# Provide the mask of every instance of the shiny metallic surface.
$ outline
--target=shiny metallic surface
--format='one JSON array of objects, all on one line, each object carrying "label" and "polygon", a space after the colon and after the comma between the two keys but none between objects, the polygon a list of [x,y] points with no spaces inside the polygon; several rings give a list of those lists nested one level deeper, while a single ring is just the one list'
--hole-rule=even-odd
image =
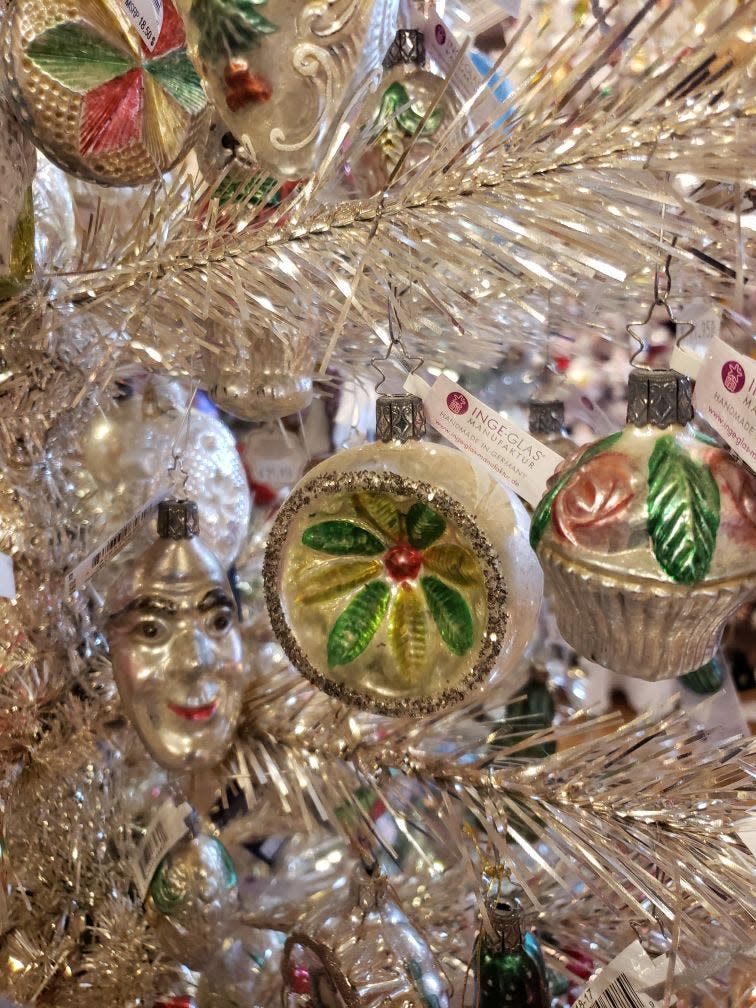
[{"label": "shiny metallic surface", "polygon": [[202,835],[182,841],[168,853],[159,866],[151,883],[146,903],[147,912],[156,931],[163,951],[184,965],[196,970],[203,970],[217,954],[238,903],[236,874],[227,851],[216,837]]},{"label": "shiny metallic surface", "polygon": [[216,108],[240,141],[246,136],[256,161],[278,178],[296,179],[313,174],[333,138],[333,129],[341,103],[351,98],[350,89],[374,72],[378,72],[394,33],[398,0],[338,0],[327,5],[310,3],[303,5],[297,0],[269,0],[260,10],[268,26],[261,32],[249,29],[249,45],[237,42],[232,31],[225,35],[215,19],[201,20],[190,0],[179,0],[185,18],[192,59]]},{"label": "shiny metallic surface", "polygon": [[109,597],[107,631],[114,674],[125,711],[153,759],[168,770],[179,771],[214,766],[223,759],[231,741],[239,712],[246,675],[242,662],[242,645],[235,602],[223,568],[199,539],[159,539],[143,553],[127,576],[116,582]]}]

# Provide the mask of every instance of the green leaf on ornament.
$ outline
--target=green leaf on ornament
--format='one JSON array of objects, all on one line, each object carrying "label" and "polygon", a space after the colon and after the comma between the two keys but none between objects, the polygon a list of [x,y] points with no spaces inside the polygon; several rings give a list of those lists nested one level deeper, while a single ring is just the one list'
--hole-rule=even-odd
[{"label": "green leaf on ornament", "polygon": [[198,114],[205,108],[207,101],[200,79],[184,51],[177,50],[145,64],[146,71],[190,114]]},{"label": "green leaf on ornament", "polygon": [[581,466],[606,450],[616,443],[624,432],[620,430],[588,446],[581,454],[574,464],[567,469],[547,492],[537,506],[531,519],[530,538],[530,546],[536,550],[550,521],[553,503],[558,494]]},{"label": "green leaf on ornament", "polygon": [[718,660],[714,659],[703,666],[679,677],[680,682],[694,692],[700,695],[710,695],[716,693],[722,687],[724,680],[724,672]]},{"label": "green leaf on ornament", "polygon": [[468,586],[481,580],[481,570],[479,562],[470,551],[456,544],[437,544],[427,549],[423,554],[423,563],[426,568],[442,577],[459,585]]},{"label": "green leaf on ornament", "polygon": [[715,547],[720,517],[720,499],[717,484],[708,466],[693,460],[678,445],[671,434],[658,440],[649,459],[648,470],[647,525],[655,557],[664,572],[678,583],[691,584],[699,582],[708,572]]},{"label": "green leaf on ornament", "polygon": [[352,522],[341,520],[326,520],[306,529],[302,537],[302,544],[318,551],[338,556],[361,555],[371,555],[385,552],[385,544],[370,531]]},{"label": "green leaf on ornament", "polygon": [[388,630],[388,644],[401,680],[405,685],[409,685],[425,668],[428,654],[427,641],[427,626],[425,608],[420,594],[416,588],[403,584],[395,596],[389,613]]},{"label": "green leaf on ornament", "polygon": [[381,560],[358,560],[337,560],[320,566],[305,575],[299,586],[299,593],[296,598],[296,604],[311,604],[329,601],[342,595],[351,590],[372,580],[381,573],[383,565]]},{"label": "green leaf on ornament", "polygon": [[366,518],[383,534],[388,537],[390,541],[396,541],[400,538],[402,529],[400,514],[393,499],[390,495],[366,492],[361,492],[353,494],[353,502],[357,511]]},{"label": "green leaf on ornament", "polygon": [[446,522],[440,514],[421,502],[416,502],[408,511],[406,517],[408,537],[412,546],[419,549],[425,549],[438,539],[446,531]]},{"label": "green leaf on ornament", "polygon": [[277,27],[265,18],[256,8],[264,5],[268,0],[194,0],[189,15],[197,27],[199,35],[198,52],[203,60],[212,62],[220,58],[225,59],[243,53],[257,46],[260,42],[260,37],[277,32]]},{"label": "green leaf on ornament", "polygon": [[[376,115],[375,124],[382,127],[388,126],[392,121],[396,121],[402,131],[408,136],[414,136],[424,117],[426,111],[414,107],[407,88],[401,83],[397,81],[388,87],[382,96],[379,109]],[[433,135],[443,122],[445,110],[440,104],[431,113],[424,125],[422,131],[422,135],[427,136]]]},{"label": "green leaf on ornament", "polygon": [[327,644],[327,660],[330,667],[347,664],[353,661],[367,648],[380,626],[387,611],[391,593],[387,584],[381,580],[376,580],[362,588],[337,619],[330,632]]},{"label": "green leaf on ornament", "polygon": [[27,48],[26,55],[40,70],[66,88],[82,95],[104,83],[122,75],[134,66],[133,60],[126,54],[113,47],[99,35],[84,25],[71,21],[64,21],[48,29],[36,37]]},{"label": "green leaf on ornament", "polygon": [[461,656],[471,649],[474,638],[474,627],[472,613],[464,598],[459,592],[433,575],[420,578],[422,589],[430,612],[443,641],[453,654]]}]

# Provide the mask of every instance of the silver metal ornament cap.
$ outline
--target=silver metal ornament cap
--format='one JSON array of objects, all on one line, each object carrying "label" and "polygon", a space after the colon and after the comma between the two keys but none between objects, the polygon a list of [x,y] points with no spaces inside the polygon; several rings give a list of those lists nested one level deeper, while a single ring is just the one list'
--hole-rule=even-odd
[{"label": "silver metal ornament cap", "polygon": [[190,539],[199,535],[199,519],[198,506],[196,502],[188,499],[171,499],[161,501],[158,505],[157,524],[157,531],[160,538],[177,540]]},{"label": "silver metal ornament cap", "polygon": [[561,434],[563,430],[565,413],[564,403],[559,400],[539,400],[531,399],[528,404],[529,410],[528,422],[530,434]]},{"label": "silver metal ornament cap", "polygon": [[404,443],[410,440],[422,440],[426,433],[426,421],[422,399],[419,396],[409,393],[379,395],[376,402],[376,437],[385,444],[396,440]]},{"label": "silver metal ornament cap", "polygon": [[506,952],[514,952],[522,946],[523,937],[522,910],[514,898],[500,898],[487,901],[486,908],[492,925],[495,929],[500,949]]},{"label": "silver metal ornament cap", "polygon": [[425,61],[425,44],[423,31],[418,29],[398,29],[394,39],[389,48],[383,61],[383,67],[387,70],[399,63],[423,65]]},{"label": "silver metal ornament cap", "polygon": [[636,368],[630,372],[628,383],[627,423],[640,427],[650,425],[663,429],[674,424],[684,425],[692,419],[694,414],[692,403],[692,383],[690,378],[672,370],[655,370]]}]

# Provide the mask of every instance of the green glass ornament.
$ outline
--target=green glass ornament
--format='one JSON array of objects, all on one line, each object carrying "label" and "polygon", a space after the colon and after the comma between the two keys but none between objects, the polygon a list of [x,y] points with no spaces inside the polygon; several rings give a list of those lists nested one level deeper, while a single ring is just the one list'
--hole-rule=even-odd
[{"label": "green glass ornament", "polygon": [[476,1008],[549,1008],[550,1001],[547,978],[541,950],[535,935],[523,929],[521,910],[513,899],[509,896],[487,904],[487,913],[494,933],[482,931],[477,943],[473,965],[476,981]]},{"label": "green glass ornament", "polygon": [[679,677],[680,682],[699,695],[712,695],[722,688],[724,681],[724,669],[718,656],[709,662],[697,669]]}]

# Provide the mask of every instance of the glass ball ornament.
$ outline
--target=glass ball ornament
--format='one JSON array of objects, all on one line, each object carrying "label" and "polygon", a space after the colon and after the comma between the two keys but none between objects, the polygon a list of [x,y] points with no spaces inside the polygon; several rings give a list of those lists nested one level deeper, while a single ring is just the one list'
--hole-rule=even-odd
[{"label": "glass ball ornament", "polygon": [[693,417],[689,380],[673,372],[638,369],[630,375],[627,426],[585,448],[558,471],[532,519],[531,541],[544,569],[548,594],[562,636],[580,654],[612,671],[652,681],[682,676],[714,659],[726,622],[756,591],[756,478],[728,452],[687,424]]},{"label": "glass ball ornament", "polygon": [[201,834],[179,842],[161,861],[151,881],[145,904],[148,919],[154,928],[163,951],[192,970],[204,970],[217,955],[238,906],[237,876],[229,854],[219,839],[211,835]]},{"label": "glass ball ornament", "polygon": [[577,450],[577,444],[567,436],[564,424],[564,403],[559,400],[551,399],[545,400],[531,399],[528,404],[528,425],[529,433],[541,443],[547,446],[565,459]]},{"label": "glass ball ornament", "polygon": [[415,423],[423,406],[415,396],[380,397],[377,409],[394,408],[394,426],[377,425],[390,440],[343,451],[310,470],[281,508],[268,539],[264,567],[266,602],[273,630],[293,665],[314,684],[348,704],[389,715],[421,715],[455,703],[481,683],[497,662],[500,671],[510,670],[525,649],[535,627],[542,594],[542,574],[528,546],[528,519],[522,504],[475,462],[454,449],[413,440],[401,443],[392,435],[412,433],[400,419],[404,405],[415,410]]},{"label": "glass ball ornament", "polygon": [[393,35],[398,0],[354,0],[348,4],[306,5],[290,0],[269,0],[256,4],[233,0],[178,0],[186,23],[190,55],[215,108],[237,138],[248,146],[252,160],[278,179],[298,179],[314,173],[333,138],[334,123],[355,84],[361,84],[370,73],[377,71]]},{"label": "glass ball ornament", "polygon": [[182,426],[188,399],[187,390],[180,382],[141,373],[127,376],[119,387],[119,395],[110,398],[92,420],[82,442],[82,461],[95,487],[83,503],[81,513],[93,523],[96,536],[105,538],[170,481],[168,472],[175,448],[180,451],[180,466],[187,479],[182,490],[199,504],[202,515],[200,537],[226,569],[235,561],[247,533],[252,508],[247,479],[232,433],[214,412],[191,408],[188,424]]},{"label": "glass ball ornament", "polygon": [[202,84],[187,55],[184,26],[172,0],[162,1],[162,16],[141,32],[119,0],[16,0],[3,24],[2,46],[8,98],[13,111],[36,145],[57,165],[80,178],[109,186],[131,186],[153,181],[176,165],[189,151],[203,126],[207,103]]}]

